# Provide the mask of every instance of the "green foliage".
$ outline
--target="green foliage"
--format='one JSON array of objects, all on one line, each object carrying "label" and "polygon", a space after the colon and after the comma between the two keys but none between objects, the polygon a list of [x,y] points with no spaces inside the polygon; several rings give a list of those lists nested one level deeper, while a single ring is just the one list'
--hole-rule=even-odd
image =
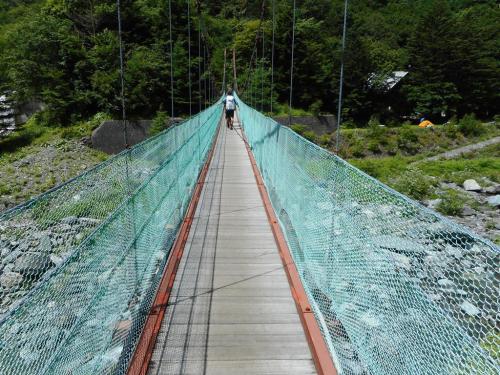
[{"label": "green foliage", "polygon": [[400,175],[404,172],[411,161],[409,158],[397,157],[387,157],[385,158],[373,158],[355,159],[351,159],[350,163],[367,173],[373,177],[380,180],[386,184],[392,177]]},{"label": "green foliage", "polygon": [[498,156],[490,155],[471,158],[467,156],[460,158],[419,163],[419,168],[425,171],[426,174],[445,179],[456,183],[461,184],[467,179],[484,177],[496,182],[500,182],[500,160]]},{"label": "green foliage", "polygon": [[307,126],[299,124],[292,124],[291,127],[291,129],[300,135],[303,135],[307,130],[308,129]]},{"label": "green foliage", "polygon": [[13,152],[22,147],[26,146],[30,144],[36,139],[42,136],[47,130],[45,126],[41,125],[38,120],[38,116],[34,116],[28,120],[28,122],[7,137],[0,139],[0,154]]},{"label": "green foliage", "polygon": [[443,195],[442,200],[436,207],[438,211],[446,215],[453,216],[458,216],[462,213],[464,206],[465,201],[463,197],[459,193],[454,190],[448,190],[444,196]]},{"label": "green foliage", "polygon": [[166,112],[162,111],[158,111],[155,116],[149,129],[149,135],[151,136],[155,135],[168,128],[169,118],[168,114]]},{"label": "green foliage", "polygon": [[[494,1],[376,1],[360,0],[349,4],[347,48],[345,52],[344,118],[346,125],[365,125],[373,114],[378,114],[385,125],[404,116],[423,114],[438,122],[444,117],[476,113],[479,118],[491,118],[497,113],[500,91],[498,48],[498,22],[500,10]],[[175,116],[197,111],[199,100],[203,105],[219,96],[223,78],[224,51],[235,47],[239,87],[245,100],[263,111],[271,111],[271,2],[265,2],[264,21],[260,24],[261,3],[244,1],[229,3],[218,1],[192,3],[191,48],[188,52],[186,1],[172,0],[173,20],[173,64],[174,92],[170,94],[170,36],[165,3],[160,1],[131,0],[122,4],[122,10],[127,114],[131,117],[149,118],[158,111],[168,107],[173,94]],[[14,91],[20,101],[36,98],[46,104],[45,121],[52,126],[79,122],[100,111],[119,117],[121,107],[116,6],[113,0],[100,1],[26,0],[0,3],[0,90]],[[344,0],[299,1],[296,17],[294,71],[293,114],[337,113],[337,100]],[[288,115],[287,103],[289,94],[291,47],[291,1],[276,0],[273,112]],[[387,146],[381,136],[364,147],[358,146],[355,154],[393,152],[398,146],[387,137]],[[383,81],[395,70],[410,71],[399,85],[387,92]],[[419,151],[409,136],[401,145],[405,153],[413,154]],[[226,64],[226,84],[232,84],[232,66]],[[371,86],[366,83],[373,72],[379,79]],[[257,54],[254,49],[260,25],[263,37],[257,40]],[[198,42],[199,24],[202,32],[200,46]],[[189,91],[194,105],[189,107]],[[188,67],[189,52],[192,58]]]},{"label": "green foliage", "polygon": [[464,135],[468,137],[473,136],[478,136],[486,132],[485,127],[482,122],[477,120],[473,114],[471,114],[463,117],[458,124],[458,128],[460,132]]},{"label": "green foliage", "polygon": [[309,130],[307,126],[299,124],[292,124],[291,129],[308,140],[312,142],[317,142],[318,138],[316,134],[311,130]]},{"label": "green foliage", "polygon": [[435,181],[431,178],[425,175],[422,171],[415,167],[410,166],[400,177],[393,181],[391,185],[397,190],[402,193],[409,196],[414,199],[418,200],[422,200],[430,196],[433,191]]},{"label": "green foliage", "polygon": [[500,332],[496,329],[497,330],[493,330],[486,335],[481,341],[481,347],[487,351],[494,360],[499,361],[500,361]]},{"label": "green foliage", "polygon": [[399,134],[398,145],[399,149],[408,154],[413,155],[417,154],[421,147],[421,145],[419,142],[419,132],[426,131],[426,129],[421,129],[414,126],[403,126]]}]

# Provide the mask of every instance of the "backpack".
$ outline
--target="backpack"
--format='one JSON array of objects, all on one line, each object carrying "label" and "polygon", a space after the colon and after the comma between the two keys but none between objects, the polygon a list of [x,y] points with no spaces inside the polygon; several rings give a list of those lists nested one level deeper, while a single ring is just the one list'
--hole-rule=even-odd
[{"label": "backpack", "polygon": [[227,95],[226,100],[226,109],[229,110],[234,110],[235,108],[235,101],[234,96],[230,95]]}]

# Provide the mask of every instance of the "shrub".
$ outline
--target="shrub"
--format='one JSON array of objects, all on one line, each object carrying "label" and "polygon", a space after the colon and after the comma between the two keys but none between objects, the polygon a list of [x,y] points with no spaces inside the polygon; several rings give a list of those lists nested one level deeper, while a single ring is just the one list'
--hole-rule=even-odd
[{"label": "shrub", "polygon": [[367,146],[368,150],[374,153],[374,154],[378,154],[382,152],[381,147],[380,148],[381,144],[382,143],[375,139],[376,140],[371,140],[369,141]]},{"label": "shrub", "polygon": [[451,139],[455,140],[461,136],[461,134],[458,127],[457,127],[455,123],[450,123],[443,126],[444,132],[446,136],[447,137]]},{"label": "shrub", "polygon": [[330,135],[328,134],[324,134],[319,137],[319,143],[321,146],[322,147],[326,148],[331,146],[332,144],[332,140]]},{"label": "shrub", "polygon": [[460,194],[453,190],[449,190],[443,197],[441,202],[436,206],[437,210],[443,214],[451,216],[456,216],[461,215],[464,205],[464,199]]},{"label": "shrub", "polygon": [[292,124],[291,127],[292,130],[298,134],[302,136],[307,130],[307,126],[300,124]]},{"label": "shrub", "polygon": [[414,168],[410,168],[391,184],[396,190],[417,200],[422,200],[429,196],[433,192],[435,183],[433,179],[423,174],[421,170]]},{"label": "shrub", "polygon": [[152,136],[157,134],[168,128],[169,124],[168,123],[168,115],[166,112],[162,111],[158,111],[155,116],[149,129],[149,135]]},{"label": "shrub", "polygon": [[366,145],[358,138],[352,140],[352,144],[349,145],[350,154],[354,157],[359,158],[366,156]]},{"label": "shrub", "polygon": [[307,130],[301,135],[305,138],[310,141],[316,144],[317,138],[316,134],[312,131],[311,130]]},{"label": "shrub", "polygon": [[317,116],[320,112],[323,105],[323,103],[321,100],[317,100],[311,104],[309,108],[309,110],[313,115]]},{"label": "shrub", "polygon": [[463,135],[468,136],[478,136],[486,132],[485,126],[478,120],[477,120],[473,114],[469,114],[464,116],[459,122],[458,126],[459,130]]},{"label": "shrub", "polygon": [[401,129],[398,141],[398,147],[407,154],[414,155],[419,151],[421,147],[418,136],[417,131],[422,130],[411,126],[403,126]]}]

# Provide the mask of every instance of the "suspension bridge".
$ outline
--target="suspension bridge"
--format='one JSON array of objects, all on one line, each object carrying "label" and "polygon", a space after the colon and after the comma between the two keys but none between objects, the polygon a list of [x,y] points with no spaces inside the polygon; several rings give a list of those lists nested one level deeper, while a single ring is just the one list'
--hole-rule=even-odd
[{"label": "suspension bridge", "polygon": [[[222,115],[222,98],[211,100],[216,95],[209,77],[209,106],[193,116],[191,90],[189,94],[189,118],[105,161],[76,178],[0,215],[0,374],[328,374],[378,375],[423,374],[499,374],[499,247],[386,186],[256,110],[252,105],[257,92],[250,84],[249,105],[240,99],[234,131],[226,128]],[[120,38],[122,119],[126,122],[123,51]],[[173,53],[170,49],[171,115],[174,111]],[[292,41],[289,108],[292,104],[294,45]],[[258,34],[249,64],[249,72],[256,67]],[[274,5],[271,67],[274,60]],[[199,24],[199,56],[204,35]],[[118,23],[121,37],[120,5],[117,1]],[[346,1],[343,39],[345,43],[347,5]],[[234,82],[237,72],[233,56]],[[187,78],[191,89],[191,67]],[[342,103],[342,85],[338,97]],[[124,143],[128,143],[125,126]]]},{"label": "suspension bridge", "polygon": [[343,373],[348,374],[498,374],[499,362],[490,349],[498,344],[498,247],[401,195],[241,102],[235,131],[221,123],[221,101],[201,113],[125,151],[72,180],[0,216],[2,252],[2,314],[0,324],[0,374],[202,374],[250,373],[265,374]]}]

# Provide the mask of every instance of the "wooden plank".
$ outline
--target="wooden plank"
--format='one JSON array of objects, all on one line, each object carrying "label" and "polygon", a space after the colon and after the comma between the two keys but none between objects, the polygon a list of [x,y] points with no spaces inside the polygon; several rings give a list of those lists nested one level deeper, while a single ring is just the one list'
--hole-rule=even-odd
[{"label": "wooden plank", "polygon": [[160,330],[149,374],[203,373],[210,374],[308,374],[315,373],[313,361],[277,247],[243,141],[235,132],[223,129],[217,142],[216,149],[207,177],[205,187],[199,208],[195,214],[191,231],[186,242],[185,258],[180,263],[178,277],[175,281],[163,325]]}]

